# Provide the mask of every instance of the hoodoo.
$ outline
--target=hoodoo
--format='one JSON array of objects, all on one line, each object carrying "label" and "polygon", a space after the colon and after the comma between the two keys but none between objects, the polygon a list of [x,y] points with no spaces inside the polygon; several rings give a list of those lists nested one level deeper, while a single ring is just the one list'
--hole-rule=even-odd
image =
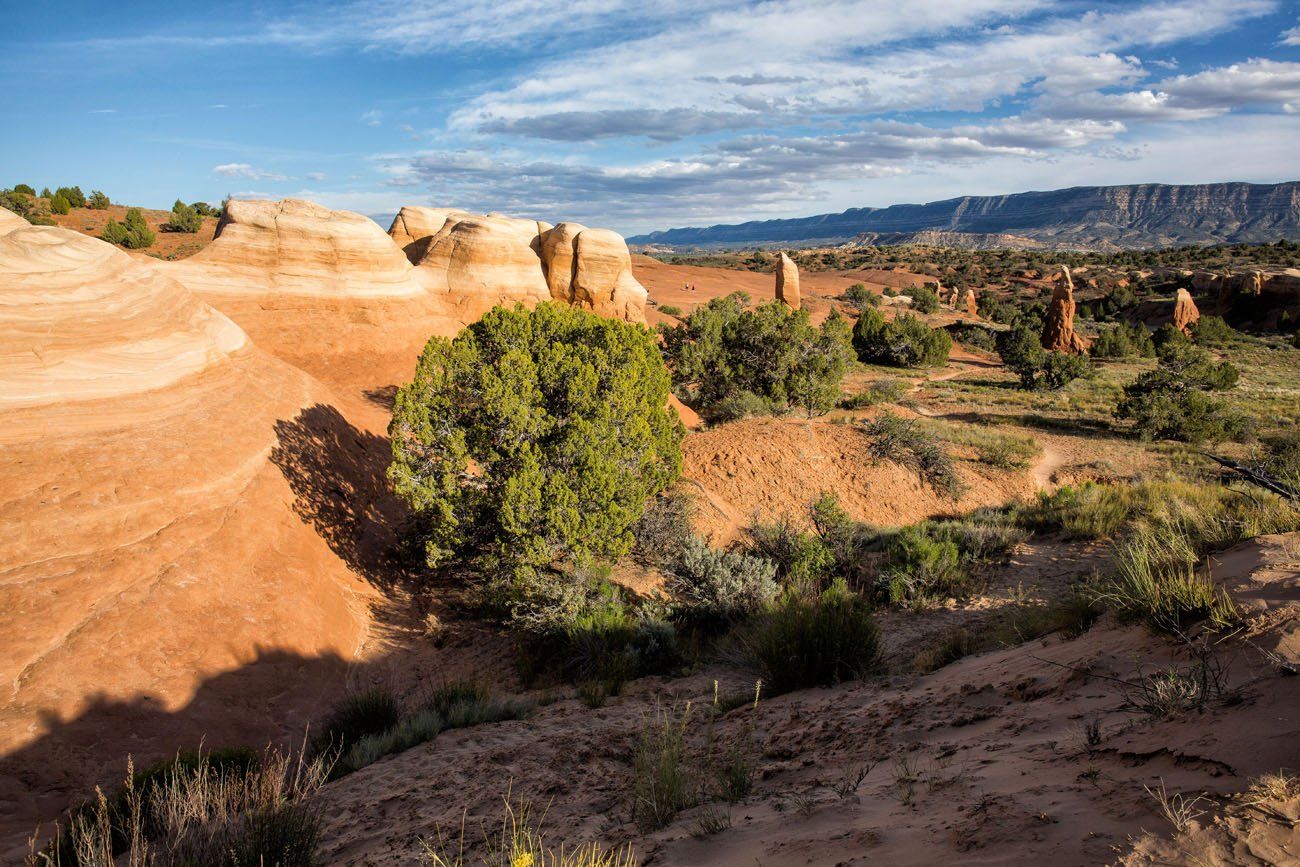
[{"label": "hoodoo", "polygon": [[1200,319],[1200,313],[1190,293],[1184,287],[1177,290],[1172,319],[1173,326],[1186,334],[1190,332],[1190,328]]},{"label": "hoodoo", "polygon": [[1073,293],[1073,284],[1069,267],[1063,265],[1057,280],[1046,315],[1041,340],[1042,346],[1047,350],[1079,354],[1084,354],[1087,349],[1085,341],[1074,331],[1074,320],[1076,305]]},{"label": "hoodoo", "polygon": [[801,304],[799,274],[797,264],[785,253],[781,251],[775,274],[775,289],[776,299],[783,302],[793,309],[799,309]]},{"label": "hoodoo", "polygon": [[550,299],[572,304],[602,315],[643,323],[647,292],[633,276],[630,255],[624,240],[618,233],[567,221],[553,227],[544,222],[494,215],[479,216],[447,209],[407,207],[398,214],[388,232],[417,265],[417,274],[436,296],[447,301],[458,317],[472,321],[496,304],[533,303]]}]

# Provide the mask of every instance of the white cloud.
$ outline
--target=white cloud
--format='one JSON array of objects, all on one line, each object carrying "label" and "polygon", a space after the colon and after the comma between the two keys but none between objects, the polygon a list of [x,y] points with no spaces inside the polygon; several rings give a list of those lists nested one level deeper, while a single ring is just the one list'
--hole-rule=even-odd
[{"label": "white cloud", "polygon": [[248,163],[228,163],[219,165],[213,167],[212,172],[217,175],[229,178],[241,178],[251,180],[274,181],[284,181],[288,179],[285,175],[256,168]]},{"label": "white cloud", "polygon": [[380,126],[383,120],[384,114],[381,110],[373,109],[365,112],[361,115],[360,119],[369,126],[374,127]]},{"label": "white cloud", "polygon": [[323,172],[314,172],[305,173],[305,177],[310,180],[317,181],[322,181],[326,179],[326,174]]},{"label": "white cloud", "polygon": [[1300,46],[1300,26],[1296,26],[1284,31],[1281,35],[1280,44],[1290,46]]}]

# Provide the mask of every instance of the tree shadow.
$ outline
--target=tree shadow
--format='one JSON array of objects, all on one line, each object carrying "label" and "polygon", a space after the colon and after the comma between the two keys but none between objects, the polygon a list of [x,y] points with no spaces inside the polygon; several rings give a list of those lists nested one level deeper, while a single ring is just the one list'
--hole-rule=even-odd
[{"label": "tree shadow", "polygon": [[1116,429],[1108,422],[1074,416],[1066,417],[1055,417],[1037,413],[1012,413],[1004,414],[975,411],[961,411],[957,412],[936,414],[934,418],[949,421],[995,427],[1001,425],[1012,424],[1053,433],[1097,438],[1124,439],[1130,438],[1126,432]]},{"label": "tree shadow", "polygon": [[392,457],[388,439],[356,428],[333,406],[318,404],[303,410],[295,419],[275,423],[278,442],[271,452],[271,461],[280,469],[296,497],[294,508],[298,515],[311,525],[349,567],[377,587],[389,589],[406,575],[395,552],[401,531],[411,512],[389,489],[385,474]]},{"label": "tree shadow", "polygon": [[363,394],[367,401],[388,411],[392,410],[400,386],[391,384],[370,389],[364,389]]},{"label": "tree shadow", "polygon": [[43,821],[48,834],[52,820],[68,808],[93,795],[96,784],[109,789],[124,780],[128,755],[138,770],[186,750],[242,746],[259,748],[273,744],[298,747],[311,723],[322,716],[346,690],[348,683],[367,684],[376,670],[375,663],[358,665],[332,654],[306,656],[283,650],[257,649],[255,659],[237,668],[213,675],[200,682],[188,702],[172,710],[157,696],[144,694],[128,698],[89,696],[84,710],[67,718],[44,712],[37,727],[43,734],[24,746],[0,758],[0,863],[20,863],[29,837]]}]

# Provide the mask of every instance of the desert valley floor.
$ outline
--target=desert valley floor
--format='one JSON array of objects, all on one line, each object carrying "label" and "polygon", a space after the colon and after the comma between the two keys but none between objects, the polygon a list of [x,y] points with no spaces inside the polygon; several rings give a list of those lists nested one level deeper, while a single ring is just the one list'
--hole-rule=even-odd
[{"label": "desert valley floor", "polygon": [[[995,634],[1017,613],[1062,601],[1078,582],[1107,568],[1108,544],[1055,532],[1029,535],[1005,562],[987,565],[981,593],[921,610],[881,610],[882,671],[868,679],[745,702],[758,676],[738,661],[716,659],[679,678],[642,677],[592,708],[568,685],[525,686],[499,629],[469,614],[456,584],[421,581],[395,551],[408,513],[386,482],[390,407],[430,335],[451,336],[495,304],[566,296],[608,315],[625,316],[636,283],[648,290],[644,321],[672,325],[681,311],[741,289],[756,303],[775,298],[771,273],[664,263],[613,244],[599,229],[439,213],[454,237],[444,249],[436,228],[397,239],[360,216],[299,203],[237,208],[214,242],[211,221],[173,262],[118,249],[91,237],[97,226],[32,227],[0,211],[0,329],[12,343],[0,358],[0,667],[9,690],[0,712],[0,857],[20,863],[33,832],[94,789],[120,780],[128,754],[140,765],[190,748],[297,743],[342,694],[382,685],[409,701],[433,684],[469,679],[536,703],[526,718],[453,730],[328,783],[315,795],[324,818],[321,864],[421,864],[422,839],[494,822],[509,794],[546,806],[545,825],[556,840],[630,842],[643,863],[670,865],[899,864],[1300,864],[1300,788],[1250,795],[1251,780],[1300,766],[1300,533],[1266,534],[1211,556],[1204,567],[1236,600],[1244,616],[1235,630],[1178,644],[1106,615],[1076,638],[1056,632],[990,645],[945,665],[917,666],[916,659],[948,636]],[[822,491],[836,491],[851,518],[886,527],[1022,500],[1067,485],[1158,477],[1197,458],[1186,450],[1154,448],[1088,421],[1089,400],[1118,390],[1113,377],[1027,406],[995,354],[957,346],[943,368],[898,373],[863,364],[845,384],[858,393],[887,378],[904,383],[892,411],[950,431],[992,429],[1030,443],[1028,460],[994,467],[954,434],[961,499],[943,499],[906,467],[870,457],[859,422],[879,415],[880,406],[704,425],[685,405],[682,485],[697,501],[696,529],[721,546],[741,538],[755,518],[802,517]],[[754,787],[742,800],[687,808],[661,830],[639,831],[626,804],[630,756],[647,722],[690,706],[700,723],[687,734],[692,746],[747,743],[754,753]],[[891,295],[926,282],[923,276],[863,268],[804,272],[801,303],[819,323],[854,284]],[[1144,711],[1142,688],[1154,674],[1208,664],[1220,699],[1179,714]],[[1176,830],[1154,790],[1194,797],[1200,814]],[[536,238],[573,279],[558,289],[525,253]],[[613,578],[641,593],[655,589],[656,574],[622,563]],[[1247,376],[1243,388],[1263,402],[1296,389]],[[1300,350],[1278,350],[1277,364],[1296,370]],[[950,304],[933,321],[972,320]]]}]

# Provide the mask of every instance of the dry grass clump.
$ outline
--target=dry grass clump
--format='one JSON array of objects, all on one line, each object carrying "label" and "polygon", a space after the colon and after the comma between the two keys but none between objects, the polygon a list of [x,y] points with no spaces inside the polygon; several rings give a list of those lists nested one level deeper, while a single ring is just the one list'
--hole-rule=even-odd
[{"label": "dry grass clump", "polygon": [[1260,535],[1292,531],[1300,528],[1300,507],[1280,497],[1253,490],[1246,492],[1218,484],[1197,484],[1166,479],[1131,485],[1113,484],[1063,488],[1021,511],[1020,521],[1035,529],[1062,529],[1073,536],[1085,538],[1116,538],[1112,578],[1099,586],[1098,599],[1127,619],[1141,621],[1160,632],[1179,633],[1194,623],[1205,621],[1216,627],[1226,627],[1237,620],[1236,606],[1206,571],[1197,570],[1206,555]]},{"label": "dry grass clump", "polygon": [[888,460],[913,471],[937,493],[955,500],[961,497],[965,487],[956,470],[955,463],[936,435],[927,431],[914,419],[905,419],[890,412],[886,412],[862,426],[870,441],[869,452],[875,460]]},{"label": "dry grass clump", "polygon": [[98,788],[93,801],[74,812],[49,847],[38,851],[34,840],[26,863],[32,867],[187,867],[194,864],[209,867],[310,867],[315,864],[320,822],[316,809],[306,799],[325,782],[330,768],[323,758],[311,760],[272,748],[250,767],[228,768],[215,764],[200,752],[196,761],[174,762],[168,771],[141,780],[129,760],[123,788],[111,797]]},{"label": "dry grass clump", "polygon": [[551,848],[542,830],[545,814],[538,816],[530,802],[521,800],[513,804],[507,795],[499,827],[492,830],[483,829],[483,848],[477,856],[467,856],[464,822],[454,849],[440,832],[434,840],[421,839],[422,862],[430,867],[469,867],[474,864],[483,867],[636,867],[640,862],[630,844],[608,849],[595,842],[586,842],[571,848],[564,846]]}]

